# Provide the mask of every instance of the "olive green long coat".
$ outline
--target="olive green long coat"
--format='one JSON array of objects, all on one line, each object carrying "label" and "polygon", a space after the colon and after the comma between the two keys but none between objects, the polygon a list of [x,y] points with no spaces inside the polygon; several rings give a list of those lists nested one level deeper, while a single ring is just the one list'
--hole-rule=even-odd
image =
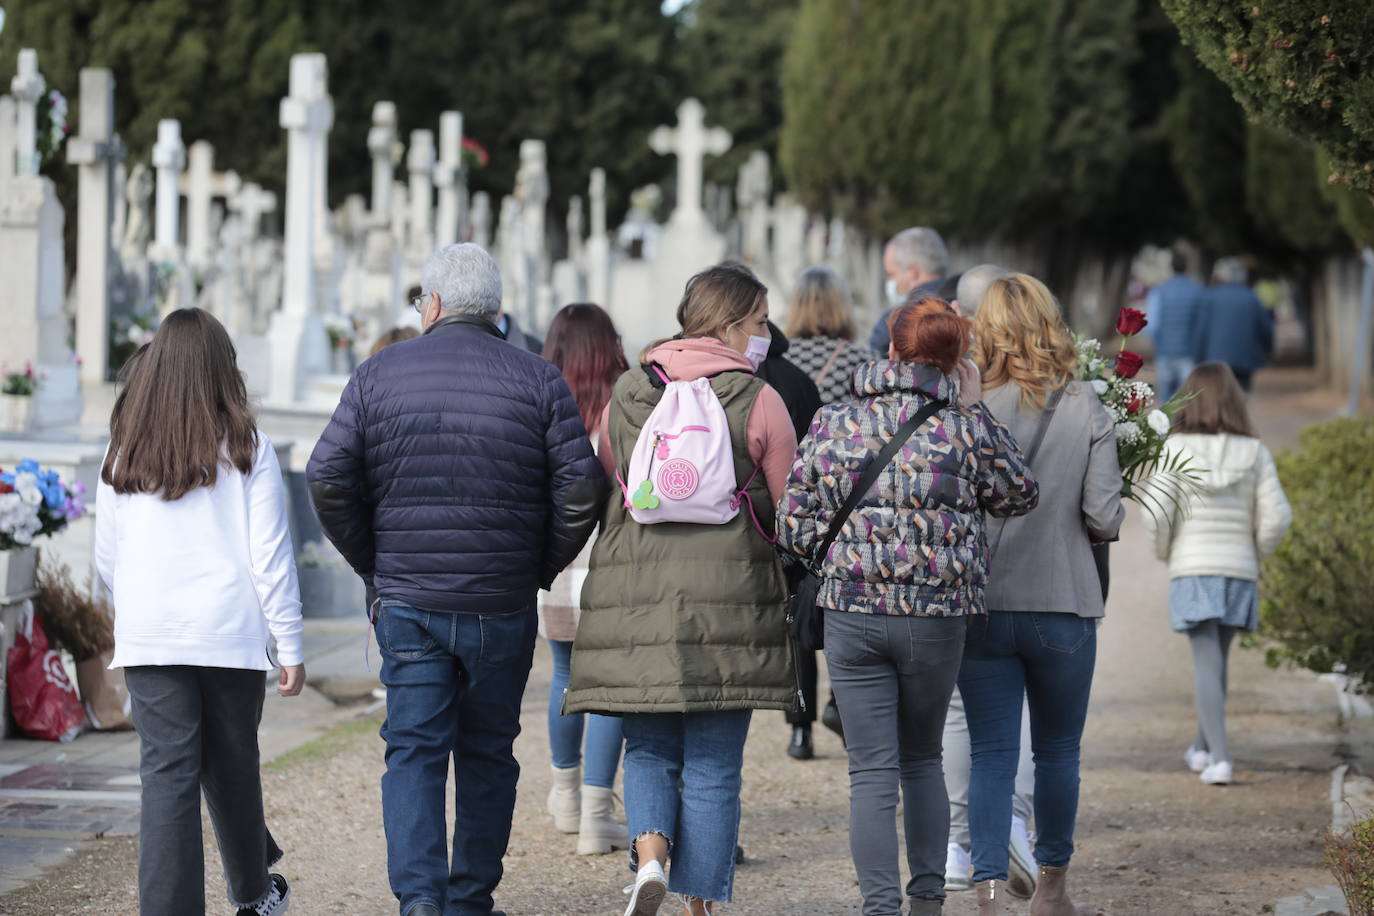
[{"label": "olive green long coat", "polygon": [[[746,502],[737,517],[723,525],[668,523],[645,525],[632,520],[618,491],[609,499],[582,593],[582,612],[572,655],[570,682],[564,698],[564,713],[675,713],[740,709],[793,709],[799,695],[785,621],[786,584],[774,549],[755,528]],[[724,408],[734,446],[737,483],[754,478],[748,492],[762,524],[771,532],[771,501],[761,472],[755,475],[746,433],[749,415],[763,382],[747,373],[727,372],[710,381]],[[617,466],[623,479],[638,435],[662,394],[639,368],[622,375],[613,392],[608,433]]]}]

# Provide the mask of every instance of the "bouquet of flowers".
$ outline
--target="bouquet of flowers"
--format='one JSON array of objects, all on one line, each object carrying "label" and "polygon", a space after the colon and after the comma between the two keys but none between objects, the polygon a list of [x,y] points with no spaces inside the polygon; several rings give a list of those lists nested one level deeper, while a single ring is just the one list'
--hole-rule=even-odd
[{"label": "bouquet of flowers", "polygon": [[0,550],[16,550],[30,545],[35,537],[52,535],[64,529],[70,522],[83,516],[86,510],[84,485],[79,482],[68,485],[62,481],[56,471],[41,468],[34,460],[20,461],[12,473],[0,470]]},{"label": "bouquet of flowers", "polygon": [[37,154],[40,163],[46,162],[57,156],[71,129],[67,121],[68,105],[66,98],[58,90],[54,89],[39,98],[36,113],[38,128],[36,139]]},{"label": "bouquet of flowers", "polygon": [[490,158],[487,150],[481,143],[470,137],[464,136],[461,142],[461,151],[462,167],[468,174],[487,167]]},{"label": "bouquet of flowers", "polygon": [[1122,495],[1153,513],[1160,504],[1155,491],[1169,493],[1182,501],[1200,486],[1200,474],[1183,455],[1166,453],[1165,444],[1173,417],[1187,401],[1187,396],[1176,396],[1167,403],[1157,405],[1153,386],[1135,378],[1143,366],[1143,357],[1127,348],[1132,337],[1140,332],[1148,323],[1144,313],[1134,308],[1122,308],[1119,314],[1116,330],[1122,335],[1122,346],[1114,359],[1104,358],[1099,340],[1073,335],[1077,353],[1076,378],[1089,382],[1114,421],[1119,461],[1122,473]]},{"label": "bouquet of flowers", "polygon": [[0,385],[0,393],[7,395],[30,396],[34,394],[39,383],[39,379],[31,363],[26,363],[25,368],[22,372],[13,372],[6,370],[3,375],[3,381]]},{"label": "bouquet of flowers", "polygon": [[357,327],[354,321],[343,316],[330,314],[324,316],[324,322],[332,350],[346,350],[353,345],[356,337]]}]

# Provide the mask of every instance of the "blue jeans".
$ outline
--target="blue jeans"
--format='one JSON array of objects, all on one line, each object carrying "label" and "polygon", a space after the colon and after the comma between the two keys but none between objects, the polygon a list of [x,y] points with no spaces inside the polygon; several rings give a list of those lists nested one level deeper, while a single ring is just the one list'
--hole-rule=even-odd
[{"label": "blue jeans", "polygon": [[[537,623],[534,608],[503,616],[429,612],[384,599],[375,627],[383,660],[380,678],[387,689],[387,716],[380,733],[386,744],[386,770],[381,781],[389,880],[403,916],[422,902],[439,908],[445,916],[492,913],[494,892],[502,875],[502,858],[508,845],[519,771],[512,745],[519,732],[520,703],[532,662]],[[445,790],[451,755],[454,769],[455,819],[451,867],[448,859],[445,834]]]},{"label": "blue jeans", "polygon": [[942,735],[947,711],[960,665],[966,627],[964,617],[927,617],[839,612],[825,613],[825,655],[834,693],[844,722],[851,788],[849,838],[866,916],[897,916],[902,903],[896,819],[900,788],[907,858],[911,876],[904,894],[916,899],[943,899],[950,807],[942,767]]},{"label": "blue jeans", "polygon": [[613,789],[622,746],[622,730],[620,717],[576,713],[563,716],[561,711],[564,691],[569,683],[572,642],[549,639],[548,643],[553,657],[553,671],[548,704],[548,727],[553,767],[561,769],[573,768],[583,763],[583,743],[585,723],[585,761],[583,785]]},{"label": "blue jeans", "polygon": [[1061,867],[1070,864],[1079,790],[1079,755],[1095,662],[1097,620],[1068,613],[994,612],[974,619],[967,636],[959,682],[970,733],[972,765],[969,795],[969,816],[975,881],[1008,878],[1008,841],[1019,746],[1023,694],[1029,706],[1035,774],[1034,807],[1037,836],[1034,858],[1042,865]]},{"label": "blue jeans", "polygon": [[1178,390],[1196,365],[1196,361],[1191,356],[1157,356],[1155,361],[1157,397],[1159,405],[1167,402]]},{"label": "blue jeans", "polygon": [[[724,903],[731,900],[740,813],[741,769],[751,710],[733,710],[724,712],[627,714],[622,724],[625,738],[624,791],[630,838],[635,839],[646,834],[660,834],[670,843],[670,892]],[[637,854],[631,845],[631,868],[638,869]]]}]

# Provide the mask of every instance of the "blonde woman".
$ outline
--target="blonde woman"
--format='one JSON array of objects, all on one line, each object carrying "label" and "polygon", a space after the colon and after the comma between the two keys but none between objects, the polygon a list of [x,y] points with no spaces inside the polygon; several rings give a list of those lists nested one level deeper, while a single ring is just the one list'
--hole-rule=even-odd
[{"label": "blonde woman", "polygon": [[1000,914],[1009,861],[1008,841],[1024,699],[1029,703],[1035,766],[1034,813],[1038,837],[1034,853],[1040,871],[1029,911],[1032,916],[1087,916],[1097,908],[1072,904],[1066,890],[1066,870],[1072,855],[1079,782],[1079,751],[1095,662],[1097,624],[1105,609],[1090,543],[1115,539],[1124,515],[1120,494],[1121,483],[1112,420],[1087,384],[1072,380],[1075,350],[1053,295],[1037,278],[1013,273],[990,284],[974,320],[975,360],[983,375],[984,404],[1022,445],[1040,489],[1039,507],[1029,515],[989,525],[988,544],[992,556],[985,596],[988,615],[973,620],[968,633],[958,684],[967,717],[972,751],[968,812],[980,916]]},{"label": "blonde woman", "polygon": [[800,275],[790,307],[784,332],[789,342],[787,358],[809,374],[819,390],[824,404],[839,403],[853,398],[853,380],[855,369],[880,357],[869,347],[854,345],[853,306],[846,283],[832,267],[816,266],[807,269]]}]

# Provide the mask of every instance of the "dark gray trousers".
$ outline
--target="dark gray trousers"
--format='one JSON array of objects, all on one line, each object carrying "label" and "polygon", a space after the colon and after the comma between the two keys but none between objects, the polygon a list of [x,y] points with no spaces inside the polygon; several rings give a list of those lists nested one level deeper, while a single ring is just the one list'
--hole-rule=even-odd
[{"label": "dark gray trousers", "polygon": [[139,869],[140,916],[202,916],[205,912],[204,864],[200,795],[204,790],[222,859],[230,904],[239,907],[257,904],[270,890],[267,867],[283,855],[265,826],[259,767],[258,730],[266,687],[264,671],[186,666],[137,666],[124,669],[132,704],[132,717],[141,741],[140,777],[142,786]]},{"label": "dark gray trousers", "polygon": [[895,815],[900,791],[904,809],[904,828],[911,879],[906,886],[906,897],[942,900],[950,811],[942,767],[942,731],[961,663],[967,623],[963,617],[918,617],[826,611],[825,616],[825,657],[845,729],[851,786],[850,843],[863,900],[863,916],[899,916],[902,900]]}]

